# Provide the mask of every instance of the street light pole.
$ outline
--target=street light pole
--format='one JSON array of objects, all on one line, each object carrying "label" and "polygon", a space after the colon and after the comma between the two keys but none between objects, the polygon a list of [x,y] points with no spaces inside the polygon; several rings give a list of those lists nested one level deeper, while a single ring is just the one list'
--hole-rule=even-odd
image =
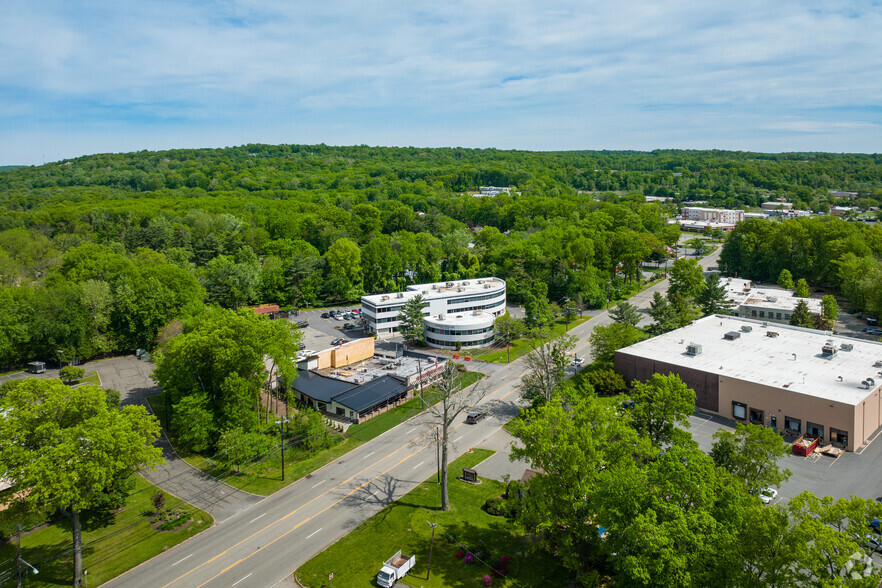
[{"label": "street light pole", "polygon": [[289,418],[284,418],[275,422],[279,425],[280,435],[281,463],[281,478],[284,483],[285,480],[285,467],[284,450],[283,429],[283,425],[289,422]]},{"label": "street light pole", "polygon": [[430,543],[430,548],[428,561],[427,578],[427,582],[430,576],[432,555],[435,530],[437,523],[426,521],[428,525],[432,528],[432,533]]},{"label": "street light pole", "polygon": [[441,483],[440,476],[440,444],[439,435],[437,429],[434,432],[436,447],[436,461],[437,479],[437,483]]}]

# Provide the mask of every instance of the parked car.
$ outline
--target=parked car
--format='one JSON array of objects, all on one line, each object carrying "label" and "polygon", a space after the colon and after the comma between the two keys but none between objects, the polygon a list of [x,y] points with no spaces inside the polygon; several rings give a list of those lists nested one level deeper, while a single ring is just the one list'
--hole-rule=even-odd
[{"label": "parked car", "polygon": [[353,314],[360,315],[361,311],[360,309],[352,309],[351,311]]},{"label": "parked car", "polygon": [[305,328],[309,326],[309,322],[307,321],[301,321],[297,322],[298,327],[303,328]]},{"label": "parked car", "polygon": [[863,333],[864,332],[873,336],[882,336],[882,329],[873,327],[868,327],[863,329]]},{"label": "parked car", "polygon": [[760,492],[759,496],[763,504],[769,504],[776,498],[778,493],[776,488],[766,488]]},{"label": "parked car", "polygon": [[350,340],[343,338],[338,338],[332,341],[332,346],[336,346],[344,344],[350,342]]},{"label": "parked car", "polygon": [[321,318],[327,319],[330,318],[330,314],[328,312],[324,312],[321,314]]},{"label": "parked car", "polygon": [[876,535],[869,534],[864,536],[864,546],[872,552],[882,552],[882,538]]}]

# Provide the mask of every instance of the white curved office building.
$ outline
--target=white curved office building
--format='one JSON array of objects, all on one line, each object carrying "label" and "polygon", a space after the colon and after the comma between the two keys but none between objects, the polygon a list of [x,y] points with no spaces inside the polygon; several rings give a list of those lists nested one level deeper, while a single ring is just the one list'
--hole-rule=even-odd
[{"label": "white curved office building", "polygon": [[491,313],[480,310],[455,315],[443,314],[425,317],[425,339],[427,344],[433,347],[440,348],[455,349],[458,342],[461,349],[483,347],[492,343],[494,338],[494,323],[496,316]]},{"label": "white curved office building", "polygon": [[504,280],[492,277],[478,279],[411,285],[404,292],[368,295],[362,297],[362,317],[367,333],[376,333],[379,337],[395,335],[400,324],[400,310],[407,301],[419,295],[423,296],[427,343],[435,347],[454,348],[457,341],[464,347],[477,347],[489,344],[493,339],[493,319],[505,313],[506,301],[506,284]]}]

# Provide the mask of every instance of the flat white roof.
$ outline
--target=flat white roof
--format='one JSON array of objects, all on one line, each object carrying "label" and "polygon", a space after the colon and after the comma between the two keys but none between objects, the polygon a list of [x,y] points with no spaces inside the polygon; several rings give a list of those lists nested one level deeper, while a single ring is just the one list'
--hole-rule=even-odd
[{"label": "flat white roof", "polygon": [[810,312],[820,314],[822,310],[821,300],[816,298],[796,298],[791,291],[771,286],[754,286],[750,280],[723,277],[719,280],[726,290],[726,296],[739,306],[744,305],[776,310],[792,311],[800,301],[805,301]]},{"label": "flat white roof", "polygon": [[[857,405],[882,384],[882,343],[830,334],[820,331],[773,323],[764,328],[762,321],[719,315],[713,315],[698,320],[687,326],[622,349],[621,353],[685,367],[851,405]],[[687,344],[701,345],[701,354],[687,355]],[[829,341],[838,350],[832,355],[822,353],[822,349]],[[724,334],[736,331],[740,336],[733,340],[725,340]],[[861,383],[869,378],[875,380],[868,389]],[[841,348],[841,344],[852,345],[850,352]],[[742,326],[752,327],[750,332],[742,332]],[[767,336],[767,332],[779,333],[774,337]]]},{"label": "flat white roof", "polygon": [[397,293],[377,294],[362,296],[361,301],[376,305],[389,305],[397,302],[401,304],[421,293],[426,300],[441,298],[447,298],[474,295],[485,292],[490,293],[505,286],[505,281],[494,277],[486,277],[467,280],[410,285],[404,292]]},{"label": "flat white roof", "polygon": [[492,324],[495,317],[491,314],[484,311],[475,311],[478,313],[472,312],[466,312],[454,314],[443,314],[444,319],[438,318],[443,315],[437,315],[426,317],[426,322],[430,323],[434,326],[455,326],[459,327],[474,326],[486,326],[488,321]]}]

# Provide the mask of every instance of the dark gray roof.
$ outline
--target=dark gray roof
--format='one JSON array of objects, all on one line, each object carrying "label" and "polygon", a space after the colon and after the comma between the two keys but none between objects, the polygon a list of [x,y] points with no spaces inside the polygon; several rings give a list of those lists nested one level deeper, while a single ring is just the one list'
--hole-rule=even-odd
[{"label": "dark gray roof", "polygon": [[381,403],[406,391],[408,387],[399,380],[390,375],[370,380],[354,389],[335,396],[332,400],[354,411],[359,412]]},{"label": "dark gray roof", "polygon": [[318,401],[329,403],[334,397],[356,388],[356,385],[340,380],[323,376],[314,372],[306,370],[298,370],[298,376],[293,383],[293,388]]}]

